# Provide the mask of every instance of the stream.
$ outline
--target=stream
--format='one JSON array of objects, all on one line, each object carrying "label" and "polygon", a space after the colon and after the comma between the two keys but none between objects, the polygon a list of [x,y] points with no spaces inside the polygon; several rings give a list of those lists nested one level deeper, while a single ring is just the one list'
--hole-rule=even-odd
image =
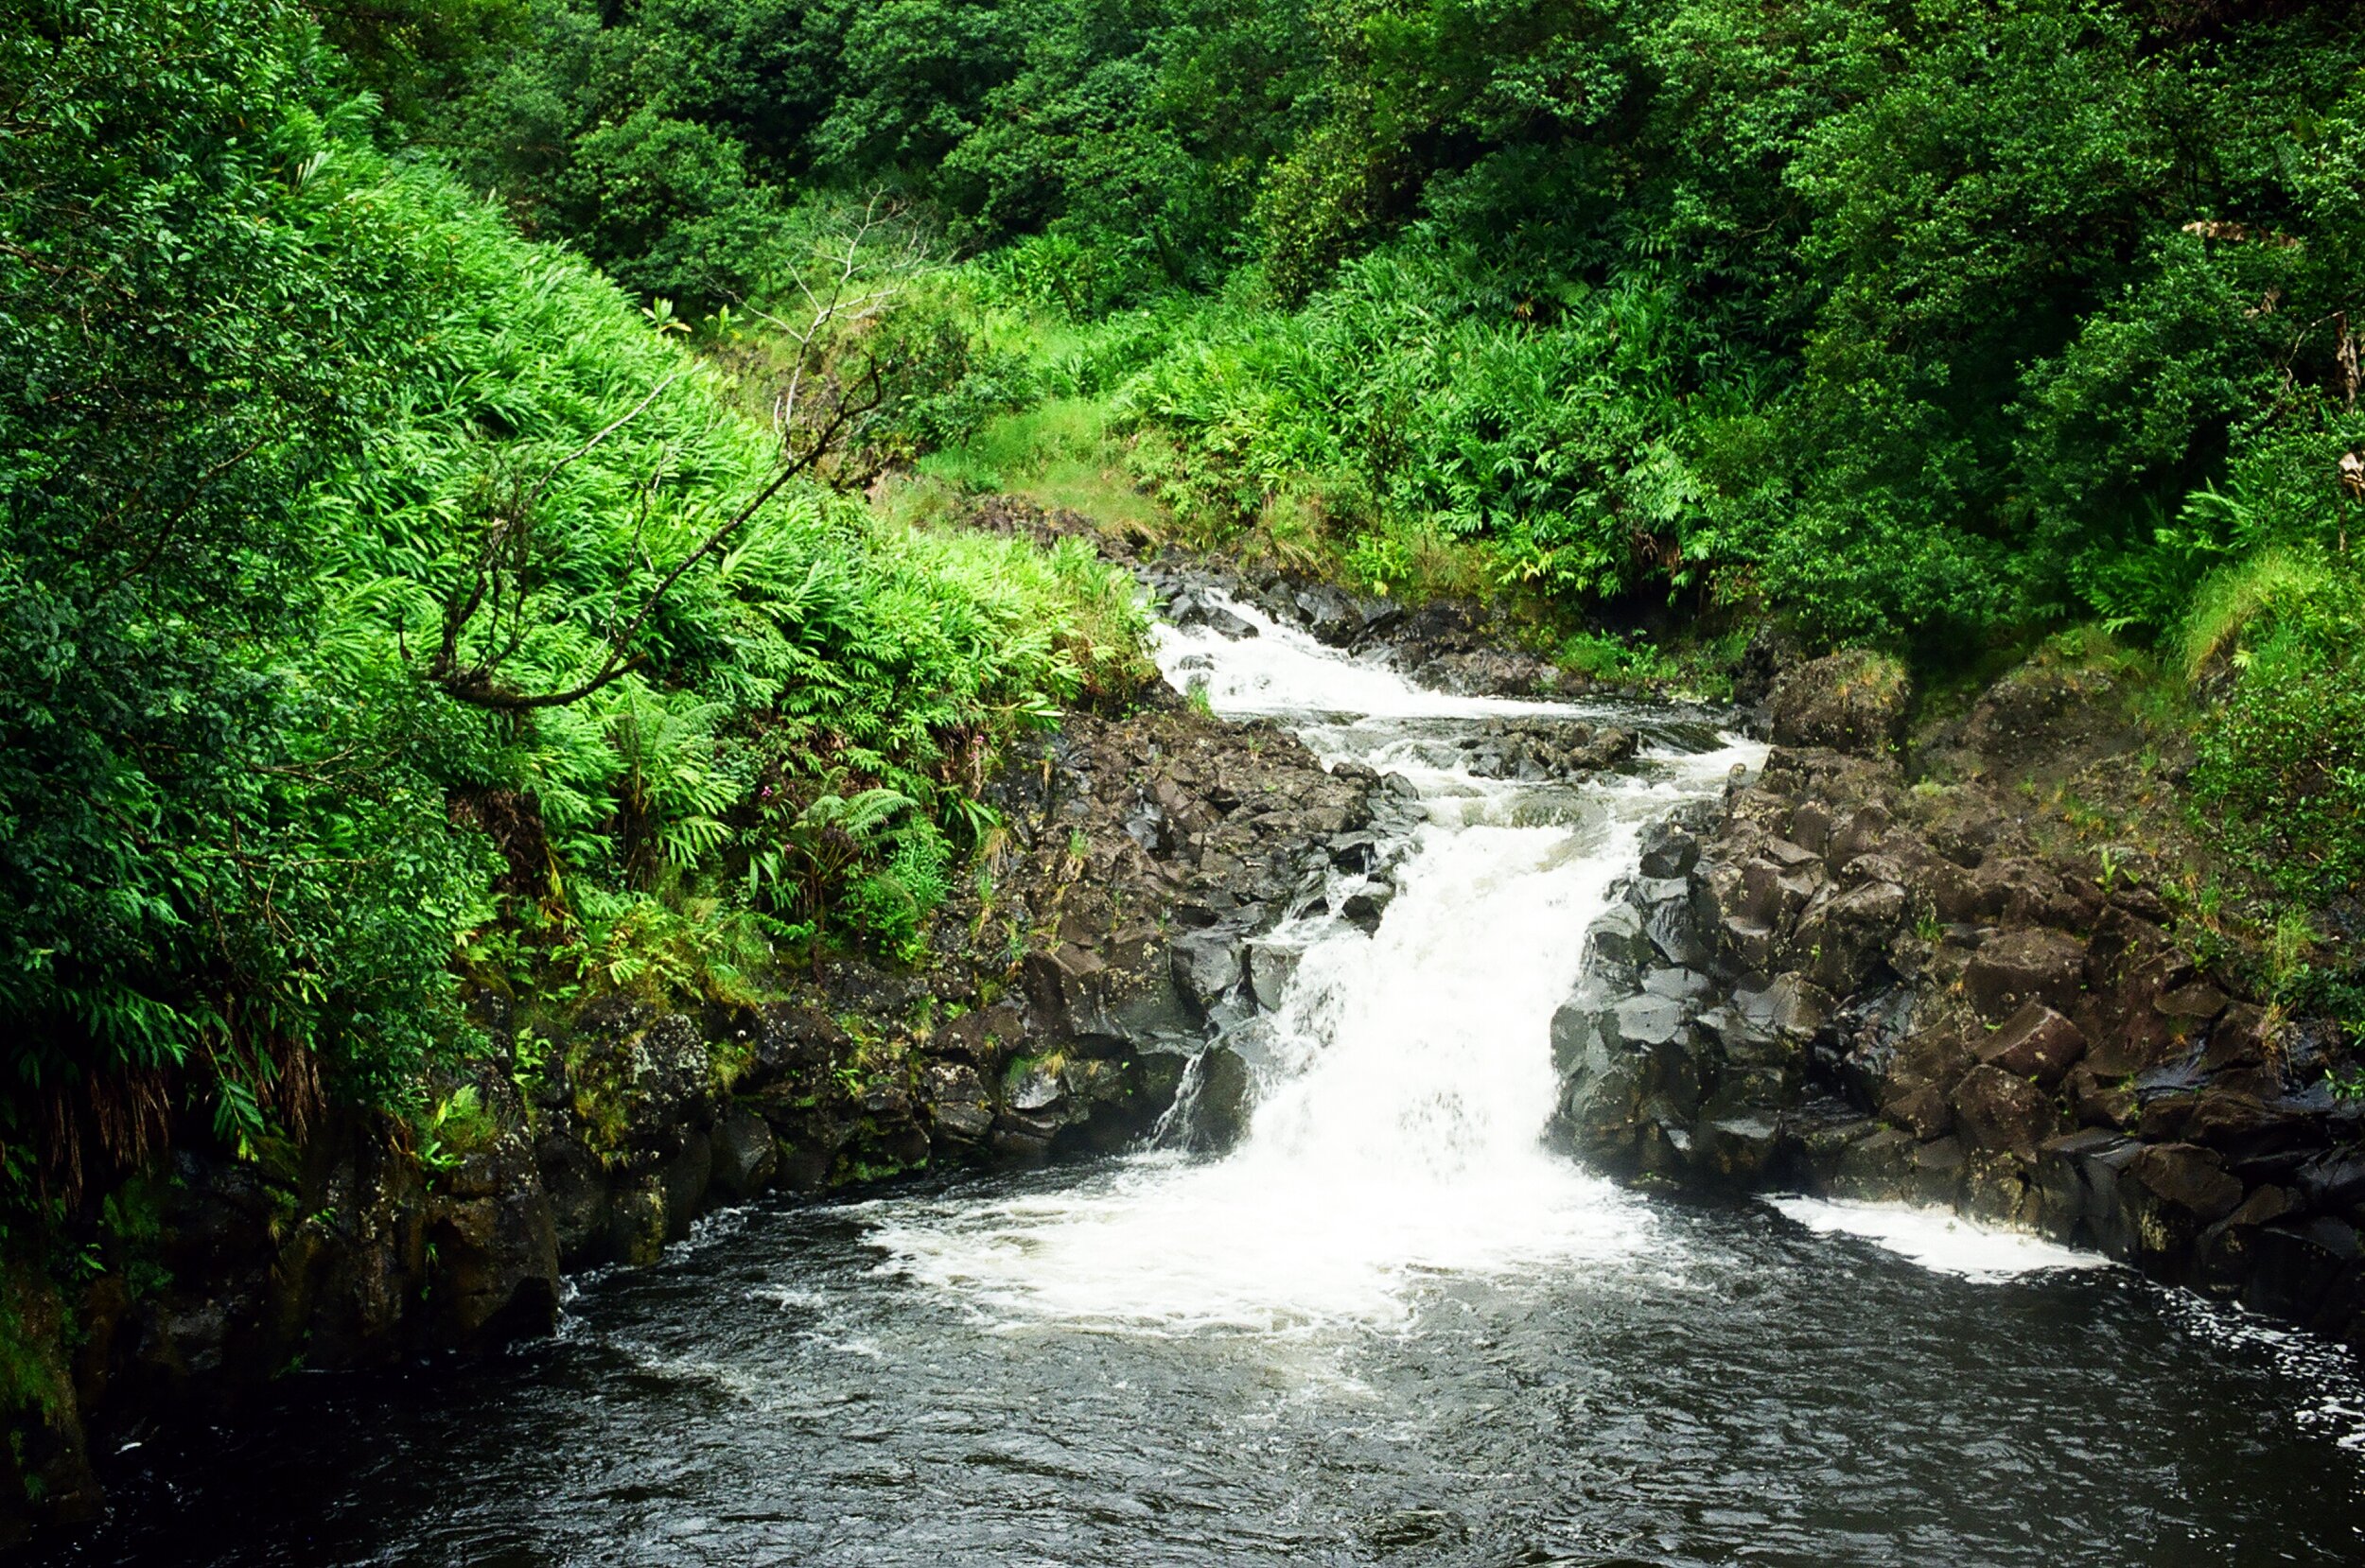
[{"label": "stream", "polygon": [[[1759,761],[1762,750],[1675,711],[1445,697],[1235,604],[1256,636],[1165,629],[1161,667],[1225,715],[1278,717],[1320,755],[1409,779],[1427,821],[1386,852],[1397,893],[1373,933],[1313,913],[1269,940],[1294,964],[1272,1011],[1239,1026],[1259,1092],[1247,1137],[1221,1159],[1154,1150],[1024,1174],[947,1177],[826,1206],[775,1200],[711,1217],[658,1266],[579,1280],[560,1333],[472,1369],[385,1379],[295,1376],[229,1430],[162,1437],[114,1461],[113,1519],[54,1560],[135,1564],[2229,1564],[2365,1561],[2365,1390],[2344,1352],[2028,1238],[1981,1231],[1936,1214],[1791,1200],[1705,1207],[1618,1189],[1543,1146],[1555,1089],[1547,1029],[1583,964],[1583,937],[1654,816]],[[1499,717],[1621,723],[1646,738],[1639,762],[1576,785],[1473,778],[1459,739]]]}]

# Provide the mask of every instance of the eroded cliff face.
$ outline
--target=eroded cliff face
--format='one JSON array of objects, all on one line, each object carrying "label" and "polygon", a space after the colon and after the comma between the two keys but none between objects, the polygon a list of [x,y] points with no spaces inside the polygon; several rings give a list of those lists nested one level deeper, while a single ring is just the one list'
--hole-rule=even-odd
[{"label": "eroded cliff face", "polygon": [[2179,856],[2141,836],[2087,847],[2042,830],[2040,782],[2171,801],[2174,764],[2137,756],[2126,723],[2089,678],[2030,669],[2006,678],[1932,747],[1944,776],[1910,784],[1900,757],[1905,697],[1901,677],[1864,655],[1842,655],[1794,670],[1772,694],[1774,747],[1759,778],[1713,809],[1678,814],[1647,837],[1638,874],[1595,929],[1588,978],[1554,1021],[1562,1132],[1581,1153],[1628,1176],[1715,1187],[1775,1187],[1944,1205],[2100,1249],[2155,1274],[2365,1346],[2365,1269],[2359,1263],[2365,1184],[2358,1106],[2335,1100],[2323,1079],[2338,1036],[2327,1026],[2278,1018],[2180,944],[2163,887]]}]

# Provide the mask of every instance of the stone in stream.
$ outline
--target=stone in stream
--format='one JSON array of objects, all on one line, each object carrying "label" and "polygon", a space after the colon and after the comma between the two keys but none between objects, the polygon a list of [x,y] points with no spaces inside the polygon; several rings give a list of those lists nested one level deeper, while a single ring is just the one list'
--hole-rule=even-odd
[{"label": "stone in stream", "polygon": [[1344,918],[1368,933],[1376,930],[1382,915],[1397,895],[1395,885],[1386,879],[1375,877],[1346,896],[1341,902],[1340,912]]},{"label": "stone in stream", "polygon": [[1265,940],[1249,944],[1248,967],[1253,994],[1259,1006],[1269,1012],[1277,1009],[1303,955],[1303,948]]},{"label": "stone in stream", "polygon": [[1237,932],[1218,926],[1189,932],[1169,942],[1176,984],[1186,1002],[1204,1019],[1243,982],[1245,948]]}]

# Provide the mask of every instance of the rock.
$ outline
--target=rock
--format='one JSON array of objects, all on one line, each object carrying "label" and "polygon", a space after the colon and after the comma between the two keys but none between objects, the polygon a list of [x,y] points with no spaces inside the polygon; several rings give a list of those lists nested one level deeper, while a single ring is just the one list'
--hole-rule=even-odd
[{"label": "rock", "polygon": [[1950,1100],[1963,1132],[1972,1148],[2006,1150],[2033,1162],[2039,1144],[2055,1134],[2057,1118],[2045,1097],[2032,1084],[1989,1064],[1973,1067],[1954,1089]]},{"label": "rock", "polygon": [[1894,1089],[1880,1106],[1883,1115],[1910,1131],[1918,1141],[1927,1141],[1945,1135],[1953,1125],[1953,1111],[1946,1091],[1936,1084],[1926,1083]]},{"label": "rock", "polygon": [[2044,1228],[2065,1242],[2093,1246],[2118,1259],[2133,1256],[2137,1243],[2120,1190],[2123,1171],[2143,1147],[2136,1141],[2103,1130],[2087,1130],[2047,1141],[2040,1148],[2037,1163],[2040,1211]]},{"label": "rock", "polygon": [[1050,1037],[1110,1043],[1139,1050],[1197,1048],[1200,1023],[1177,986],[1173,958],[1153,940],[1138,937],[1089,949],[1068,940],[1050,952],[1030,953],[1022,963],[1022,984],[1037,1018]]},{"label": "rock", "polygon": [[2059,1083],[2085,1050],[2085,1038],[2074,1023],[2041,1002],[2030,1001],[2015,1013],[2002,1027],[1973,1046],[1979,1060],[2017,1076],[2033,1080],[2048,1090]]},{"label": "rock", "polygon": [[1913,1135],[1896,1127],[1882,1127],[1866,1136],[1845,1142],[1828,1180],[1834,1195],[1869,1201],[1895,1201],[1906,1196],[1911,1186],[1914,1158],[1920,1145]]},{"label": "rock", "polygon": [[1902,886],[1885,880],[1868,882],[1820,904],[1800,921],[1791,949],[1811,962],[1815,980],[1833,994],[1848,992],[1879,980],[1885,970],[1884,956],[1907,915],[1907,898]]},{"label": "rock", "polygon": [[2199,1286],[2209,1294],[2222,1298],[2238,1297],[2244,1282],[2256,1266],[2256,1240],[2259,1228],[2295,1212],[2295,1204],[2286,1190],[2269,1184],[2253,1189],[2231,1213],[2203,1230],[2194,1245]]},{"label": "rock", "polygon": [[2268,1061],[2269,1046],[2267,1022],[2263,1009],[2246,1002],[2230,1005],[2209,1031],[2204,1066],[2211,1071],[2261,1065]]},{"label": "rock", "polygon": [[1966,1155],[1958,1208],[1964,1212],[1991,1223],[2021,1227],[2032,1222],[2036,1206],[2027,1163],[2014,1155],[1995,1150]]},{"label": "rock", "polygon": [[600,1250],[608,1237],[609,1189],[606,1171],[597,1156],[570,1128],[546,1134],[536,1142],[535,1159],[553,1225],[553,1239],[561,1267],[572,1268],[605,1260]]},{"label": "rock", "polygon": [[1618,1058],[1596,1066],[1579,1062],[1566,1081],[1560,1106],[1560,1119],[1577,1154],[1622,1172],[1633,1172],[1639,1163],[1643,1094],[1640,1065],[1632,1058]]},{"label": "rock", "polygon": [[609,1215],[609,1255],[627,1266],[645,1266],[660,1261],[667,1239],[668,1197],[661,1176],[653,1175],[613,1194]]},{"label": "rock", "polygon": [[1902,747],[1910,688],[1903,667],[1891,657],[1866,650],[1846,650],[1792,669],[1776,680],[1771,696],[1774,742],[1778,745],[1824,747],[1852,756],[1879,758],[1892,758]]},{"label": "rock", "polygon": [[1608,1041],[1603,1016],[1586,1000],[1573,999],[1557,1009],[1550,1026],[1550,1040],[1556,1071],[1565,1076],[1587,1063],[1597,1067],[1606,1063]]},{"label": "rock", "polygon": [[[2161,1095],[2142,1105],[2138,1124],[2143,1136],[2156,1141],[2187,1141],[2204,1144],[2238,1163],[2278,1159],[2293,1166],[2321,1145],[2326,1133],[2316,1116],[2283,1100],[2278,1086],[2269,1087],[2273,1101],[2212,1084],[2192,1093]],[[2365,1191],[2351,1195],[2323,1197],[2317,1206],[2336,1208],[2365,1198]]]},{"label": "rock", "polygon": [[2193,1230],[2231,1213],[2243,1201],[2243,1183],[2225,1171],[2218,1156],[2195,1144],[2146,1144],[2126,1163],[2126,1174]]},{"label": "rock", "polygon": [[2101,1078],[2088,1060],[2074,1067],[2064,1079],[2063,1089],[2080,1123],[2124,1129],[2133,1128],[2138,1119],[2138,1108],[2132,1086],[2125,1080]]},{"label": "rock", "polygon": [[993,1106],[986,1083],[974,1066],[965,1061],[939,1061],[929,1064],[922,1075],[922,1094],[929,1115],[933,1138],[954,1145],[974,1145],[989,1138],[993,1121]]},{"label": "rock", "polygon": [[559,1296],[559,1247],[552,1205],[546,1198],[534,1147],[528,1138],[523,1100],[508,1074],[487,1068],[464,1086],[476,1091],[483,1131],[430,1188],[424,1219],[433,1264],[429,1279],[429,1306],[437,1342],[465,1353],[480,1353],[512,1337],[547,1332],[556,1322]]},{"label": "rock", "polygon": [[1815,1037],[1831,1019],[1834,1005],[1831,994],[1800,973],[1793,971],[1778,976],[1763,994],[1763,1021],[1778,1035],[1802,1044]]},{"label": "rock", "polygon": [[1030,1056],[1014,1058],[1007,1071],[1002,1100],[1010,1110],[1025,1113],[1043,1112],[1059,1106],[1068,1094],[1058,1058]]},{"label": "rock", "polygon": [[1342,917],[1368,932],[1376,929],[1385,911],[1393,900],[1396,891],[1393,883],[1379,880],[1374,880],[1347,896],[1340,903],[1340,912]]},{"label": "rock", "polygon": [[2048,930],[2027,929],[2005,932],[1984,943],[1962,975],[1965,992],[1983,1019],[2005,1020],[2033,1001],[2060,1013],[2073,1011],[2082,987],[2086,950],[2071,936]]},{"label": "rock", "polygon": [[1242,640],[1259,636],[1258,627],[1222,605],[1190,593],[1185,593],[1169,600],[1165,608],[1166,618],[1179,627],[1203,627],[1229,640]]},{"label": "rock", "polygon": [[1250,944],[1248,965],[1253,993],[1259,1007],[1269,1012],[1277,1010],[1303,956],[1303,949],[1273,942],[1258,941]]},{"label": "rock", "polygon": [[1348,595],[1326,584],[1315,584],[1298,590],[1293,601],[1300,619],[1318,639],[1336,646],[1345,646],[1357,640],[1365,631],[1367,619]]},{"label": "rock", "polygon": [[1701,998],[1708,992],[1711,983],[1705,974],[1680,967],[1654,970],[1643,977],[1642,987],[1647,994],[1683,1003]]},{"label": "rock", "polygon": [[780,1079],[826,1073],[832,1063],[850,1048],[851,1041],[834,1020],[818,1008],[778,1001],[758,1010],[762,1025],[753,1070],[738,1086],[744,1091],[753,1091]]},{"label": "rock", "polygon": [[2204,1025],[2216,1019],[2227,1007],[2229,999],[2222,990],[2205,982],[2197,982],[2159,995],[2153,1002],[2153,1008],[2165,1018],[2182,1021],[2189,1027]]},{"label": "rock", "polygon": [[2255,1235],[2255,1263],[2242,1289],[2242,1303],[2252,1310],[2305,1324],[2314,1321],[2336,1287],[2355,1265],[2359,1252],[2357,1232],[2346,1223],[2325,1217],[2309,1220],[2283,1220],[2262,1227]]},{"label": "rock", "polygon": [[2353,1146],[2318,1155],[2297,1168],[2295,1184],[2299,1196],[2308,1207],[2322,1211],[2339,1211],[2365,1204],[2365,1150]]},{"label": "rock", "polygon": [[1629,971],[1638,971],[1656,962],[1657,952],[1644,930],[1641,913],[1625,902],[1612,903],[1593,923],[1587,932],[1588,960],[1615,965]]},{"label": "rock", "polygon": [[1673,1042],[1683,1028],[1686,1011],[1679,1002],[1647,993],[1621,1000],[1612,1010],[1619,1042],[1630,1047],[1647,1047]]},{"label": "rock", "polygon": [[1639,750],[1639,737],[1634,730],[1612,725],[1572,747],[1553,773],[1563,777],[1609,768],[1632,759]]},{"label": "rock", "polygon": [[719,1120],[711,1136],[711,1182],[727,1200],[744,1201],[760,1193],[769,1184],[778,1168],[778,1153],[771,1128],[762,1118],[745,1107],[733,1107]]},{"label": "rock", "polygon": [[2040,656],[2015,669],[1992,685],[1976,702],[1963,730],[1963,746],[1981,773],[1996,776],[2058,778],[2102,758],[2126,754],[2141,745],[2141,729],[2132,719],[2111,675],[2101,670],[2058,668]]},{"label": "rock", "polygon": [[1771,1113],[1760,1110],[1745,1110],[1701,1120],[1693,1134],[1692,1164],[1699,1170],[1727,1182],[1749,1182],[1763,1176],[1773,1165],[1780,1143],[1779,1124]]},{"label": "rock", "polygon": [[710,1185],[712,1165],[712,1142],[710,1133],[704,1125],[686,1128],[674,1150],[662,1161],[658,1172],[664,1193],[666,1240],[673,1241],[686,1237],[691,1231]]},{"label": "rock", "polygon": [[1208,1153],[1230,1149],[1247,1131],[1253,1106],[1253,1074],[1239,1053],[1218,1045],[1202,1053],[1194,1062],[1177,1104],[1177,1117],[1184,1124],[1186,1146]]},{"label": "rock", "polygon": [[1175,984],[1187,1004],[1202,1019],[1244,980],[1244,947],[1235,932],[1216,927],[1177,936],[1168,944]]},{"label": "rock", "polygon": [[1960,1190],[1967,1156],[1961,1141],[1953,1135],[1915,1146],[1908,1160],[1908,1197],[1916,1201],[1937,1205],[1952,1205]]},{"label": "rock", "polygon": [[1700,844],[1696,835],[1685,825],[1671,818],[1662,818],[1646,828],[1641,837],[1638,868],[1642,876],[1649,879],[1677,879],[1686,877],[1700,857]]}]

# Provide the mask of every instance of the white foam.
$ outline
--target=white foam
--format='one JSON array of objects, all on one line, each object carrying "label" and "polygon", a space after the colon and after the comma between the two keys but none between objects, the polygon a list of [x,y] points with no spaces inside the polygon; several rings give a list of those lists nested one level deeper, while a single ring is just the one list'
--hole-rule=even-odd
[{"label": "white foam", "polygon": [[1983,1281],[2000,1281],[2044,1270],[2111,1267],[2110,1260],[2097,1254],[2072,1249],[2022,1232],[1981,1225],[1948,1211],[1905,1205],[1783,1196],[1764,1200],[1787,1217],[1817,1232],[1848,1234],[1863,1238],[1931,1270]]},{"label": "white foam", "polygon": [[1183,691],[1200,686],[1216,712],[1238,717],[1348,715],[1380,719],[1479,719],[1492,717],[1599,717],[1612,711],[1604,706],[1448,694],[1416,687],[1378,657],[1354,658],[1331,649],[1300,628],[1281,623],[1254,606],[1210,590],[1204,597],[1257,628],[1255,637],[1231,639],[1204,627],[1180,628],[1162,622],[1153,629],[1153,657],[1169,682]]}]

